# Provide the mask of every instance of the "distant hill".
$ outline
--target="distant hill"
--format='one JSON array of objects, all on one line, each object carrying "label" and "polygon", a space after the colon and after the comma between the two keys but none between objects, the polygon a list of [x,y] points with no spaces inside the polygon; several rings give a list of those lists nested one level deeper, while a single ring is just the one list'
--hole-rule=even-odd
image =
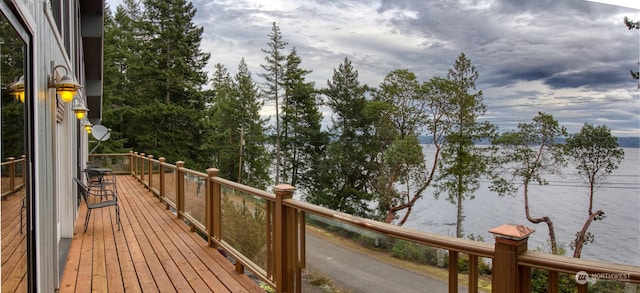
[{"label": "distant hill", "polygon": [[[618,137],[618,143],[620,147],[625,148],[640,148],[640,137]],[[432,137],[426,136],[423,136],[419,137],[421,144],[432,144]],[[480,145],[485,145],[489,144],[489,140],[484,140],[478,143]],[[560,138],[556,140],[560,143],[564,143],[565,139],[564,138]]]},{"label": "distant hill", "polygon": [[623,148],[640,148],[640,137],[618,137],[618,144]]}]

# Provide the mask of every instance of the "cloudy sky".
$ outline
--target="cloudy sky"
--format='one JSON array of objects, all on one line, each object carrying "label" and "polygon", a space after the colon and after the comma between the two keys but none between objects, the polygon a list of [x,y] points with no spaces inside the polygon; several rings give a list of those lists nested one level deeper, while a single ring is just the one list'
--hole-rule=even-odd
[{"label": "cloudy sky", "polygon": [[[637,70],[640,58],[640,30],[629,31],[622,21],[625,16],[640,21],[640,0],[625,1],[605,0],[599,2],[622,2],[620,6],[580,0],[354,0],[193,0],[197,12],[194,22],[205,29],[201,48],[212,55],[207,70],[212,73],[214,64],[221,63],[234,75],[240,59],[244,57],[255,79],[261,73],[265,55],[261,51],[266,45],[273,21],[279,26],[288,51],[295,47],[302,60],[302,67],[314,71],[307,77],[319,87],[325,87],[335,68],[347,57],[359,74],[361,83],[377,87],[386,74],[395,69],[407,68],[415,73],[421,82],[436,76],[445,77],[459,53],[464,52],[480,72],[477,88],[483,91],[488,111],[485,118],[497,124],[502,131],[514,129],[518,122],[529,122],[540,111],[550,113],[572,132],[577,132],[584,123],[605,124],[618,136],[640,136],[640,90],[628,71]],[[119,2],[107,0],[112,7]],[[325,121],[329,121],[327,110]]]}]

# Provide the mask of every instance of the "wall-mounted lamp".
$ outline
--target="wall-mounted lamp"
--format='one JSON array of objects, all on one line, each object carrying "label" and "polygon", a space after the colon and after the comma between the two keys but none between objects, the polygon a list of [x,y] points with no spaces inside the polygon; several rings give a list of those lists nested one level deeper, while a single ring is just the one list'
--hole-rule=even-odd
[{"label": "wall-mounted lamp", "polygon": [[[51,61],[52,71],[49,80],[49,88],[56,88],[56,93],[60,95],[62,101],[68,103],[72,101],[75,94],[78,90],[82,88],[80,84],[76,82],[75,78],[69,75],[69,70],[64,64],[55,65],[55,61]],[[65,70],[65,74],[60,78],[56,78],[56,68],[62,68]]]},{"label": "wall-mounted lamp", "polygon": [[22,102],[20,103],[24,103],[25,98],[24,77],[25,76],[20,76],[17,81],[7,86],[7,87],[13,95],[15,95],[16,100]]},{"label": "wall-mounted lamp", "polygon": [[86,115],[89,110],[90,109],[86,108],[82,100],[78,98],[73,98],[73,106],[72,110],[73,110],[78,120],[83,120],[86,116]]},{"label": "wall-mounted lamp", "polygon": [[84,121],[84,127],[88,134],[91,134],[92,128],[92,124],[86,119],[82,120]]}]

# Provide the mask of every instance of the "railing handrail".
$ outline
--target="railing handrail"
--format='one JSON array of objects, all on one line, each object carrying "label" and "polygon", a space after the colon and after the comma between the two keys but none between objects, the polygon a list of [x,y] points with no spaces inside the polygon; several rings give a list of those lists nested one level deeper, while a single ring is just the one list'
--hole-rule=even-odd
[{"label": "railing handrail", "polygon": [[[291,280],[293,274],[299,274],[300,267],[304,267],[304,213],[316,215],[387,236],[449,251],[449,292],[457,292],[458,254],[464,253],[469,255],[469,290],[477,291],[479,257],[491,258],[494,272],[492,279],[494,292],[512,292],[518,288],[522,291],[530,290],[531,269],[541,269],[549,271],[548,283],[550,292],[558,292],[558,273],[575,274],[582,271],[593,274],[609,274],[626,277],[625,282],[640,283],[640,266],[624,265],[600,261],[579,259],[526,250],[528,235],[514,238],[509,233],[503,234],[495,228],[490,231],[496,235],[496,245],[487,243],[435,234],[355,216],[291,198],[295,187],[289,186],[275,186],[275,194],[218,177],[219,170],[212,168],[205,173],[192,170],[185,167],[183,161],[175,164],[165,163],[164,158],[156,160],[151,156],[130,152],[132,168],[130,172],[151,190],[151,185],[145,182],[145,166],[151,167],[150,162],[158,162],[161,170],[171,169],[176,170],[176,201],[184,200],[180,185],[184,185],[185,174],[205,179],[207,216],[203,225],[184,214],[184,203],[174,203],[178,217],[185,217],[192,222],[192,229],[199,229],[208,236],[209,245],[225,248],[236,258],[236,269],[243,273],[245,265],[262,280],[275,287],[277,292],[288,291],[298,291],[291,287],[295,282]],[[261,198],[267,201],[266,206],[267,213],[273,213],[267,227],[269,238],[267,245],[274,248],[267,257],[275,257],[272,262],[267,261],[267,268],[263,269],[223,240],[220,230],[220,198],[222,186]],[[586,292],[586,285],[578,285],[578,292]],[[284,265],[294,267],[284,267],[278,256],[287,259]],[[167,204],[171,204],[161,194],[158,196]],[[292,253],[283,251],[290,249],[296,250]],[[516,272],[519,277],[512,278]],[[151,181],[150,173],[146,178]]]},{"label": "railing handrail", "polygon": [[[2,174],[3,177],[9,177],[9,183],[8,181],[9,188],[3,189],[0,196],[3,200],[5,196],[9,196],[15,194],[25,186],[25,181],[24,183],[26,168],[25,169],[26,156],[22,154],[20,158],[11,157],[7,157],[7,162],[0,162],[0,167],[5,167],[9,168],[8,172],[8,176]],[[22,167],[20,173],[17,172],[17,166],[20,164]],[[22,182],[17,182],[17,178],[22,178]]]},{"label": "railing handrail", "polygon": [[422,231],[363,218],[336,211],[323,207],[293,199],[284,200],[285,205],[307,212],[329,218],[341,222],[353,225],[386,235],[426,245],[459,252],[476,255],[483,257],[494,258],[494,247],[492,244],[458,238],[454,238],[437,234]]},{"label": "railing handrail", "polygon": [[219,177],[213,177],[212,180],[218,183],[223,186],[231,187],[231,188],[239,190],[243,192],[249,193],[271,201],[275,201],[275,195],[272,193],[242,184],[232,181]]},{"label": "railing handrail", "polygon": [[573,274],[582,271],[592,274],[604,273],[627,274],[629,282],[640,283],[640,267],[585,259],[569,257],[560,255],[556,255],[533,251],[527,251],[518,257],[518,265],[533,268],[543,269],[562,273]]}]

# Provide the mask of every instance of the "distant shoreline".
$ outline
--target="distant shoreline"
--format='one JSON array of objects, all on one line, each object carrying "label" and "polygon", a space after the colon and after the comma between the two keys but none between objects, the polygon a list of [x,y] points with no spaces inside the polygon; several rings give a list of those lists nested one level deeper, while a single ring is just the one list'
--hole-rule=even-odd
[{"label": "distant shoreline", "polygon": [[[619,147],[624,148],[640,148],[640,137],[617,137]],[[419,136],[419,140],[421,144],[432,144],[433,140],[431,136]],[[488,140],[484,139],[476,143],[479,145],[488,145],[490,144]],[[555,140],[559,143],[564,143],[565,138],[558,138]]]}]

